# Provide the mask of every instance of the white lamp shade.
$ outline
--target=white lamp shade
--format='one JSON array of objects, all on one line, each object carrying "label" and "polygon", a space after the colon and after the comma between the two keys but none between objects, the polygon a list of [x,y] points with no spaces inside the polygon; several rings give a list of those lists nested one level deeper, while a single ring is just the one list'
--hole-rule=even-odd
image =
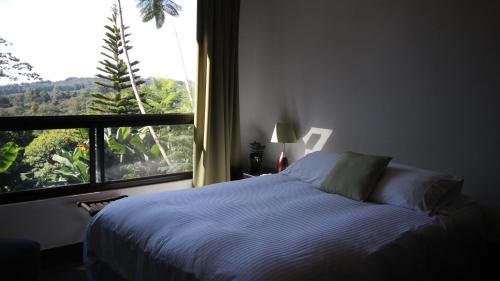
[{"label": "white lamp shade", "polygon": [[275,124],[275,125],[273,133],[271,140],[271,142],[276,143],[295,143],[296,141],[296,137],[294,129],[292,124],[290,123],[279,122]]}]

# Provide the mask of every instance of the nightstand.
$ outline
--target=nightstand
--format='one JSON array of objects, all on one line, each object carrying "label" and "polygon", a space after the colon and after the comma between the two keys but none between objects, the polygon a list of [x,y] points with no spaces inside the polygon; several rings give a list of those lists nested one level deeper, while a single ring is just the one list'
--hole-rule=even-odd
[{"label": "nightstand", "polygon": [[273,174],[277,172],[273,169],[269,168],[263,168],[262,173],[254,174],[255,173],[250,173],[250,171],[246,170],[242,173],[242,178],[245,179],[253,177],[260,176],[268,174]]}]

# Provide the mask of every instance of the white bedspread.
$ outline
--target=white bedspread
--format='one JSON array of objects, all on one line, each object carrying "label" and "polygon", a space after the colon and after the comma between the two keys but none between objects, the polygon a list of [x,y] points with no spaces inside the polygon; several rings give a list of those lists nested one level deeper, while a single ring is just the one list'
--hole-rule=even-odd
[{"label": "white bedspread", "polygon": [[[104,263],[127,280],[169,280],[173,274],[185,273],[183,280],[281,281],[302,280],[343,280],[350,278],[377,276],[374,272],[395,256],[402,259],[402,264],[415,261],[411,256],[429,246],[427,235],[437,240],[443,230],[435,218],[419,212],[394,206],[359,202],[337,195],[326,193],[308,184],[291,177],[279,174],[257,177],[194,189],[131,197],[114,202],[100,212],[89,225],[86,241],[87,261],[90,269],[95,268],[96,263]],[[99,280],[99,273],[94,271],[93,278]]]}]

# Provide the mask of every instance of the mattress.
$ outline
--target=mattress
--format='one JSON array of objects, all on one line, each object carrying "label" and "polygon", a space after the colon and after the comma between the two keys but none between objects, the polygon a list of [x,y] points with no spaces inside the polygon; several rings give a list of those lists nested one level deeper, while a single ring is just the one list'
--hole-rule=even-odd
[{"label": "mattress", "polygon": [[342,280],[386,276],[377,271],[397,268],[394,263],[424,272],[428,270],[414,265],[422,259],[421,252],[434,247],[445,233],[437,219],[420,212],[395,206],[354,201],[338,195],[326,193],[311,185],[290,176],[275,174],[207,186],[201,188],[130,197],[112,203],[97,214],[88,226],[85,241],[85,259],[91,280],[111,280],[109,276],[105,277],[104,271],[111,271],[118,280],[221,280],[245,281],[316,280]]}]

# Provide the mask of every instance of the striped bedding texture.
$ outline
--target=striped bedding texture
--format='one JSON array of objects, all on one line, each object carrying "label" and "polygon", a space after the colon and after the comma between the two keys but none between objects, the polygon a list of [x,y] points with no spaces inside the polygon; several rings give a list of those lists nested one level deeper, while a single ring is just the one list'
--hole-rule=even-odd
[{"label": "striped bedding texture", "polygon": [[400,248],[410,249],[412,241],[422,241],[420,234],[423,230],[438,226],[436,219],[419,212],[394,206],[360,202],[337,195],[326,193],[311,185],[290,176],[275,174],[218,184],[196,189],[183,190],[131,197],[113,202],[94,217],[87,230],[85,242],[85,258],[91,280],[111,280],[109,276],[104,278],[103,268],[110,269],[124,280],[219,280],[248,281],[313,280],[347,280],[362,271],[366,274],[375,268],[365,263],[376,258],[386,259],[389,246],[400,243],[409,243]]}]

